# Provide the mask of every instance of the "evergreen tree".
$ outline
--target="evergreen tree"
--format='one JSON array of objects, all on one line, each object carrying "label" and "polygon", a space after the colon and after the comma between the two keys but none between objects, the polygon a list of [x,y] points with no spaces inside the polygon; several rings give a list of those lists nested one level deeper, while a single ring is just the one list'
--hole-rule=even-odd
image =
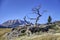
[{"label": "evergreen tree", "polygon": [[48,23],[51,23],[52,19],[50,15],[48,18]]}]

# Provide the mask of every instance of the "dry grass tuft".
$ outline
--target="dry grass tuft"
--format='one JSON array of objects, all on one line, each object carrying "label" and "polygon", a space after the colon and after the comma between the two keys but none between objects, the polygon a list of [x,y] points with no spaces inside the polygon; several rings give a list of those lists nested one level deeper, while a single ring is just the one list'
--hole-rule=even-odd
[{"label": "dry grass tuft", "polygon": [[0,40],[5,40],[5,37],[3,37],[5,34],[11,31],[11,28],[0,28]]}]

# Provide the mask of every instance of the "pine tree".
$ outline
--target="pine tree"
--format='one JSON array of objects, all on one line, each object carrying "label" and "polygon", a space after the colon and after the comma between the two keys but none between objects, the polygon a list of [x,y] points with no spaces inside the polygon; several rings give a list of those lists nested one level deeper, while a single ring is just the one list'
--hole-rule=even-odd
[{"label": "pine tree", "polygon": [[48,18],[48,23],[51,23],[52,19],[50,15]]}]

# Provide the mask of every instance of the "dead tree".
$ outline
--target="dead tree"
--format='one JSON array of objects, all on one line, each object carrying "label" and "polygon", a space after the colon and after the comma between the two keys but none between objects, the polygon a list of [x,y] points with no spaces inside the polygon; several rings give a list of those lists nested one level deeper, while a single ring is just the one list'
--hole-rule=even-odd
[{"label": "dead tree", "polygon": [[31,23],[26,20],[26,16],[24,17],[25,25],[27,26],[31,26]]},{"label": "dead tree", "polygon": [[36,17],[36,21],[35,23],[37,26],[37,23],[39,19],[41,16],[40,12],[39,14],[39,9],[36,9],[37,13],[35,13],[39,16]]},{"label": "dead tree", "polygon": [[32,11],[35,13],[33,14],[37,14],[37,17],[35,18],[28,18],[31,20],[36,20],[35,23],[36,26],[38,24],[36,23],[40,20],[39,19],[42,15],[41,14],[42,14],[47,11],[45,10],[41,13],[40,12],[40,10],[41,6],[39,6],[37,7],[32,9]]},{"label": "dead tree", "polygon": [[40,7],[37,8],[32,9],[34,13],[38,15],[36,18],[30,18],[30,20],[36,20],[35,23],[36,26],[39,19],[41,16],[40,11],[39,13]]}]

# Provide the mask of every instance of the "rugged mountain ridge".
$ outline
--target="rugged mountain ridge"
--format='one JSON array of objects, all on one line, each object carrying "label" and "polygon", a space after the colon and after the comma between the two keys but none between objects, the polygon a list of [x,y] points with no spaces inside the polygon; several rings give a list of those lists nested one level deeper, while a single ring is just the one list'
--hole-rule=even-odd
[{"label": "rugged mountain ridge", "polygon": [[[26,21],[26,22],[22,20],[17,19],[15,20],[9,20],[5,22],[0,25],[0,28],[11,28],[16,27],[20,25],[31,24],[33,24],[28,21]],[[60,21],[56,21],[52,22],[52,24],[56,24],[60,25]]]},{"label": "rugged mountain ridge", "polygon": [[27,21],[27,24],[25,21],[21,20],[17,20],[19,19],[15,20],[9,20],[1,24],[0,27],[15,27],[21,25],[29,24],[31,23]]}]

